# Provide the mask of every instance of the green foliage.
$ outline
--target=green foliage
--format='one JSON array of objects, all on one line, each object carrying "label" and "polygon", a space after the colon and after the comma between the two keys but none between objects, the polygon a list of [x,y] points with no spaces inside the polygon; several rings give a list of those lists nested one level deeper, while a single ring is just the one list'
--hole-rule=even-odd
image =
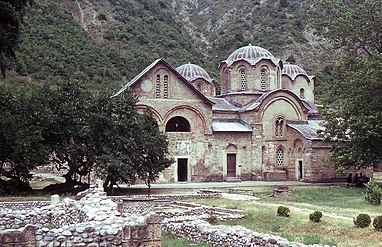
[{"label": "green foliage", "polygon": [[353,221],[355,225],[356,226],[362,228],[368,227],[370,225],[371,221],[371,219],[369,215],[367,214],[360,214],[354,219],[353,220]]},{"label": "green foliage", "polygon": [[14,58],[16,49],[19,42],[20,28],[24,14],[25,8],[33,1],[27,0],[16,0],[10,1],[4,0],[0,0],[0,68],[1,74],[4,78],[6,76],[5,71],[10,65],[10,60]]},{"label": "green foliage", "polygon": [[366,195],[365,197],[366,201],[367,201],[373,205],[380,205],[381,203],[382,193],[382,189],[378,184],[376,180],[372,178],[365,186],[366,190]]},{"label": "green foliage", "polygon": [[208,217],[206,221],[210,224],[213,225],[217,223],[218,222],[218,218],[215,216],[211,215],[209,218]]},{"label": "green foliage", "polygon": [[63,11],[58,4],[53,1],[48,2],[36,2],[28,13],[21,31],[21,41],[19,49],[16,55],[17,60],[15,65],[18,72],[22,75],[30,75],[34,78],[40,80],[50,80],[59,78],[67,80],[74,79],[93,84],[102,83],[110,83],[111,81],[120,79],[116,67],[120,66],[121,60],[115,56],[109,57],[108,51],[95,42],[92,38],[73,18],[71,14]]},{"label": "green foliage", "polygon": [[380,216],[375,217],[373,221],[373,227],[378,231],[382,231],[382,215],[378,215]]},{"label": "green foliage", "polygon": [[309,215],[310,222],[311,221],[316,222],[320,222],[320,221],[322,217],[322,212],[318,211],[315,211]]},{"label": "green foliage", "polygon": [[279,206],[277,210],[277,214],[278,216],[289,217],[290,215],[290,209],[287,207],[283,206]]},{"label": "green foliage", "polygon": [[43,96],[38,88],[34,86],[26,86],[15,88],[10,86],[0,85],[0,109],[1,113],[0,122],[0,176],[27,182],[30,177],[29,171],[37,166],[46,162],[50,151],[44,140],[44,130],[48,127],[51,122],[50,113],[49,109],[43,104]]},{"label": "green foliage", "polygon": [[332,157],[334,161],[345,166],[354,165],[359,167],[368,166],[379,163],[382,159],[382,149],[379,144],[382,140],[382,126],[379,121],[382,111],[380,104],[382,97],[380,93],[382,89],[382,48],[381,44],[382,36],[381,28],[382,24],[382,2],[378,0],[360,1],[319,0],[318,5],[322,15],[316,26],[324,28],[326,37],[332,40],[344,53],[340,66],[336,74],[336,82],[330,86],[324,102],[327,107],[323,112],[327,119],[324,134],[328,139],[337,142]]}]

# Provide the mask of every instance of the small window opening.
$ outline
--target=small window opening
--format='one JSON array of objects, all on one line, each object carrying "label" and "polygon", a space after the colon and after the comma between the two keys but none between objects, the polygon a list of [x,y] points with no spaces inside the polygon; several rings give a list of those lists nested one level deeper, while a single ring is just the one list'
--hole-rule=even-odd
[{"label": "small window opening", "polygon": [[301,99],[305,99],[305,92],[304,88],[301,88],[300,91],[300,97]]},{"label": "small window opening", "polygon": [[275,122],[275,136],[278,137],[282,137],[284,133],[284,122],[285,122],[283,117],[278,117]]},{"label": "small window opening", "polygon": [[241,69],[240,71],[241,81],[241,90],[247,90],[247,78],[245,69]]},{"label": "small window opening", "polygon": [[155,96],[156,98],[160,98],[160,76],[158,73],[156,81],[156,91]]},{"label": "small window opening", "polygon": [[168,77],[166,74],[164,77],[163,86],[164,84],[163,94],[164,98],[168,98]]},{"label": "small window opening", "polygon": [[284,164],[284,151],[281,147],[277,149],[276,158],[276,165],[279,166],[283,166]]}]

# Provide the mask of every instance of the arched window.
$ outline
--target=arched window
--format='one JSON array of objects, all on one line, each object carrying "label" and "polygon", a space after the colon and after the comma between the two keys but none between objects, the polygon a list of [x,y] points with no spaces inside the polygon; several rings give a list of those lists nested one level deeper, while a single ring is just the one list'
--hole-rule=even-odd
[{"label": "arched window", "polygon": [[301,99],[305,99],[305,92],[304,88],[301,88],[300,91],[300,97]]},{"label": "arched window", "polygon": [[165,75],[164,77],[163,86],[164,84],[163,94],[164,98],[168,98],[168,75]]},{"label": "arched window", "polygon": [[241,86],[241,90],[247,90],[247,80],[246,71],[244,68],[240,70]]},{"label": "arched window", "polygon": [[155,96],[156,98],[160,98],[160,76],[158,73],[156,81],[156,87]]},{"label": "arched window", "polygon": [[198,83],[196,86],[197,90],[200,92],[202,92],[202,84]]},{"label": "arched window", "polygon": [[261,75],[260,79],[261,77],[261,85],[260,85],[262,90],[266,90],[267,89],[267,85],[266,84],[268,71],[266,66],[262,66],[264,67],[261,67],[261,72],[260,77]]},{"label": "arched window", "polygon": [[284,118],[280,116],[281,117],[277,117],[275,123],[275,136],[278,137],[282,137],[284,134],[284,126],[285,122]]},{"label": "arched window", "polygon": [[276,166],[283,166],[284,164],[284,152],[283,148],[279,147],[277,150],[276,155]]},{"label": "arched window", "polygon": [[190,125],[187,119],[183,118],[184,117],[176,116],[178,117],[174,117],[169,120],[166,125],[166,132],[190,132]]}]

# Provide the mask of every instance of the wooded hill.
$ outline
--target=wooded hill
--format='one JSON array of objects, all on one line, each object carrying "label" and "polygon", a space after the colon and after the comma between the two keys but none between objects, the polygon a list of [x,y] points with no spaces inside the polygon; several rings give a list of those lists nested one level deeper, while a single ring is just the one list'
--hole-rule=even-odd
[{"label": "wooded hill", "polygon": [[219,1],[207,0],[111,0],[107,1],[93,0],[35,0],[34,5],[28,10],[21,36],[21,42],[14,67],[19,75],[28,76],[38,80],[67,79],[81,79],[96,89],[111,84],[117,87],[133,77],[154,60],[161,57],[175,67],[188,62],[197,64],[205,68],[213,78],[218,79],[218,64],[236,49],[249,43],[266,48],[275,56],[302,66],[309,72],[316,75],[335,59],[331,53],[327,51],[327,43],[308,27],[308,21],[314,21],[314,6],[311,0],[282,0],[278,1],[268,0]]}]

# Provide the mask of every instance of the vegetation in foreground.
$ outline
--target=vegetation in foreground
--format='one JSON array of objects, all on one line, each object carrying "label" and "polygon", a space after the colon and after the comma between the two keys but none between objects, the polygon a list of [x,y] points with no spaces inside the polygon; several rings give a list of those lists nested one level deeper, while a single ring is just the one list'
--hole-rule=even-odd
[{"label": "vegetation in foreground", "polygon": [[172,234],[166,232],[162,232],[162,239],[161,246],[164,247],[183,247],[187,246],[204,247],[208,247],[211,245],[203,244],[199,244],[193,243],[185,239],[181,238],[178,237]]},{"label": "vegetation in foreground", "polygon": [[[253,188],[255,195],[261,197],[260,201],[264,204],[223,199],[218,200],[214,199],[193,200],[193,202],[212,206],[241,209],[247,213],[247,217],[241,220],[219,221],[218,224],[235,225],[241,225],[255,231],[277,235],[286,238],[291,241],[301,242],[307,244],[315,244],[315,243],[350,247],[353,246],[379,246],[381,240],[380,233],[371,226],[364,228],[356,228],[352,220],[360,213],[367,213],[374,219],[377,215],[381,215],[382,211],[381,206],[374,206],[368,203],[364,198],[364,189],[356,188],[345,188],[322,186],[293,186],[293,196],[275,198],[267,196],[271,194],[272,187],[259,187]],[[277,216],[278,205],[290,206],[290,217],[283,217]],[[323,215],[319,222],[314,222],[309,220],[309,215],[315,210],[321,210]],[[329,216],[328,214],[348,217],[348,219],[339,219]],[[301,211],[295,208],[311,209],[312,211],[307,210]]]}]

